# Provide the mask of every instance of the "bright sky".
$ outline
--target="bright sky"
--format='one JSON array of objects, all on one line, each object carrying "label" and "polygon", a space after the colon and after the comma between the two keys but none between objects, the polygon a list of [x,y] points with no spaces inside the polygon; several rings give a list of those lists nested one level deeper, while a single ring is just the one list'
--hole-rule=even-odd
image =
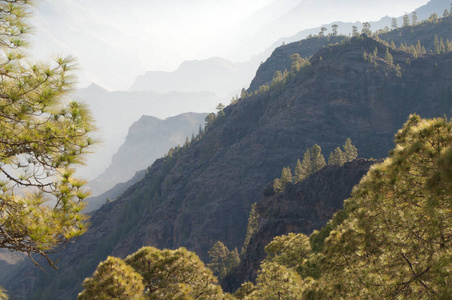
[{"label": "bright sky", "polygon": [[[128,89],[136,76],[151,70],[174,71],[184,60],[202,59],[217,56],[232,60],[244,60],[262,52],[280,37],[293,35],[304,29],[335,21],[368,21],[377,20],[386,15],[399,16],[427,3],[427,0],[246,0],[47,0],[37,1],[39,6],[35,23],[38,33],[36,45],[42,54],[49,53],[73,54],[78,57],[84,73],[81,77],[83,85],[93,80],[110,89]],[[273,41],[273,35],[253,49],[242,49],[243,41],[250,40],[259,29],[275,21],[300,3],[308,8],[301,11],[300,24],[276,33]],[[106,78],[113,73],[108,68],[112,61],[116,63],[121,76],[117,75],[115,81]]]}]

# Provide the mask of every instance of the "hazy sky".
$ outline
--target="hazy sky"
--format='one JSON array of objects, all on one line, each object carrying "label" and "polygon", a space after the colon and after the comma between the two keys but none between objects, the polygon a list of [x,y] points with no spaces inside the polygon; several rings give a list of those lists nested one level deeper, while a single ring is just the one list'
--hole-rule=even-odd
[{"label": "hazy sky", "polygon": [[[377,20],[386,15],[399,16],[427,3],[427,0],[235,0],[43,0],[37,1],[38,6],[34,23],[38,28],[35,44],[39,54],[51,53],[70,54],[78,57],[83,71],[80,77],[83,87],[93,80],[111,90],[128,89],[136,76],[151,70],[174,71],[184,60],[202,59],[217,56],[232,60],[245,60],[263,51],[280,37],[293,35],[301,30],[336,21],[368,21]],[[285,14],[298,5],[302,5],[306,10],[301,9],[300,23],[275,34],[275,41],[272,36],[261,42],[265,47],[251,50],[241,48],[242,42],[251,38],[261,30]],[[113,75],[112,61],[116,63],[117,73]]]}]

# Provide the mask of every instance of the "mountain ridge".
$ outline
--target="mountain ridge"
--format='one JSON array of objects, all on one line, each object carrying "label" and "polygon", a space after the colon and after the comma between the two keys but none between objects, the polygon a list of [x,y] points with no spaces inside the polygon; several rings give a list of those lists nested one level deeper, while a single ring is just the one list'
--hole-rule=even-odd
[{"label": "mountain ridge", "polygon": [[119,147],[117,152],[112,157],[111,164],[106,168],[104,172],[88,183],[88,187],[91,188],[96,196],[100,193],[108,190],[117,184],[125,182],[134,176],[135,173],[151,165],[156,159],[161,157],[168,152],[168,149],[185,143],[186,139],[198,133],[199,129],[204,127],[205,119],[207,113],[184,113],[179,115],[161,119],[156,117],[144,115],[130,126],[128,133],[123,144]]}]

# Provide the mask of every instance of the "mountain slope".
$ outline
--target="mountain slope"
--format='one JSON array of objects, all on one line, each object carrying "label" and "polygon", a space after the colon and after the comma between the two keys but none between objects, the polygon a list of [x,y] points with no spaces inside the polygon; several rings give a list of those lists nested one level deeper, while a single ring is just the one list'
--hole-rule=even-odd
[{"label": "mountain slope", "polygon": [[259,227],[252,237],[245,253],[241,260],[240,265],[223,280],[222,285],[225,291],[231,292],[236,290],[244,281],[255,281],[261,262],[265,257],[264,247],[275,237],[292,232],[297,233],[303,233],[307,235],[323,227],[332,217],[334,213],[343,207],[344,200],[349,198],[353,188],[361,179],[375,162],[363,159],[357,159],[342,166],[334,165],[329,165],[297,184],[288,184],[284,192],[276,194],[264,195],[260,203],[256,206],[256,210],[260,217],[258,221]]},{"label": "mountain slope", "polygon": [[206,114],[200,113],[185,113],[179,115],[167,118],[163,120],[152,116],[143,116],[130,127],[124,143],[112,157],[112,162],[105,171],[92,181],[90,181],[88,186],[93,189],[95,194],[106,191],[118,183],[124,182],[131,178],[136,172],[149,166],[158,158],[167,153],[170,148],[185,143],[186,139],[198,133],[200,127],[204,126]]},{"label": "mountain slope", "polygon": [[[390,49],[395,64],[384,61],[386,46],[370,38],[353,38],[351,42],[319,50],[312,58],[311,62],[285,84],[268,92],[242,99],[224,110],[225,114],[210,125],[201,140],[169,157],[158,160],[149,169],[144,178],[125,192],[117,201],[106,205],[92,215],[91,229],[66,251],[59,264],[61,270],[48,277],[36,279],[33,268],[11,275],[6,288],[20,296],[41,299],[46,296],[56,299],[72,298],[79,290],[82,278],[90,275],[99,261],[110,254],[124,257],[146,244],[168,249],[183,246],[196,252],[205,260],[209,249],[219,239],[229,247],[241,246],[245,235],[247,219],[251,204],[260,201],[260,195],[267,182],[279,176],[283,166],[292,166],[306,149],[316,143],[322,147],[324,153],[328,153],[350,137],[363,157],[384,157],[393,146],[392,139],[394,133],[405,121],[410,113],[417,113],[424,117],[438,116],[451,112],[452,53],[441,55],[424,55],[417,59],[407,53]],[[371,53],[378,47],[379,57],[372,63],[363,60],[363,51]],[[411,61],[410,65],[405,64],[408,57]]]}]

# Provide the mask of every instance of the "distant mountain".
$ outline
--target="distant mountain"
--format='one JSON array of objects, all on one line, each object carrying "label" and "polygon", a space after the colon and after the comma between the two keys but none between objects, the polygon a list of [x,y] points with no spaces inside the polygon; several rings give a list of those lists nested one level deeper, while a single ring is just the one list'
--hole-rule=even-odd
[{"label": "distant mountain", "polygon": [[[94,179],[110,165],[112,156],[124,142],[129,127],[141,117],[144,115],[154,116],[158,118],[165,118],[188,112],[207,113],[215,110],[216,106],[221,100],[214,94],[207,92],[198,92],[184,93],[180,92],[158,93],[151,91],[134,91],[110,92],[95,84],[91,84],[88,88],[80,89],[75,92],[72,98],[79,101],[87,103],[95,119],[101,141],[94,150],[94,153],[89,155],[87,161],[87,166],[82,168],[78,171],[80,175],[90,180]],[[143,165],[140,169],[144,169],[147,165]]]},{"label": "distant mountain", "polygon": [[115,185],[126,181],[132,177],[137,171],[144,169],[152,164],[156,159],[162,157],[172,147],[185,144],[186,139],[198,134],[199,129],[204,127],[206,113],[185,113],[176,116],[167,118],[163,120],[152,116],[142,116],[138,121],[134,122],[130,128],[124,143],[112,157],[112,162],[105,171],[93,180],[89,182],[88,187],[92,189],[95,195],[108,190]]},{"label": "distant mountain", "polygon": [[[161,248],[173,248],[184,246],[206,259],[213,244],[219,240],[229,247],[240,247],[243,243],[251,203],[262,201],[261,194],[268,182],[280,176],[282,167],[288,166],[292,168],[308,147],[318,143],[326,155],[349,137],[358,149],[360,157],[384,158],[393,146],[393,136],[406,120],[410,113],[417,113],[424,117],[432,117],[452,113],[452,97],[450,86],[452,79],[452,53],[438,55],[429,53],[416,57],[409,53],[389,48],[384,44],[363,36],[344,43],[327,47],[317,51],[302,69],[276,84],[268,91],[241,99],[224,110],[225,115],[210,123],[201,139],[154,163],[143,178],[121,195],[117,200],[103,206],[92,214],[90,230],[73,244],[69,245],[59,262],[60,270],[48,276],[40,276],[40,270],[23,265],[11,275],[3,285],[17,297],[62,299],[73,298],[79,290],[83,278],[91,275],[98,262],[110,255],[124,257],[144,245],[151,245]],[[363,59],[363,52],[377,53],[372,62]],[[390,51],[394,62],[385,59],[385,51]],[[271,57],[265,64],[270,64],[280,57]]]},{"label": "distant mountain", "polygon": [[208,91],[216,94],[222,97],[240,94],[240,90],[248,85],[253,77],[258,64],[257,62],[251,61],[247,63],[233,63],[224,59],[217,57],[198,61],[184,61],[175,72],[168,72],[150,71],[136,78],[129,91],[153,91],[161,93],[165,93],[173,91],[186,92],[191,92]]},{"label": "distant mountain", "polygon": [[[262,60],[266,59],[275,49],[283,44],[287,44],[304,39],[310,35],[318,35],[322,27],[328,28],[326,34],[332,33],[332,25],[334,24],[338,25],[338,34],[349,36],[352,32],[352,27],[356,26],[361,33],[361,31],[364,20],[353,22],[345,22],[338,20],[337,21],[302,30],[295,34],[290,36],[280,37],[274,42],[261,54],[257,56]],[[442,16],[444,9],[450,9],[450,0],[430,0],[428,3],[414,10],[417,15],[418,21],[424,20],[428,19],[431,14],[435,13],[439,16]],[[284,16],[275,23],[285,24],[286,20],[293,20],[290,22],[301,22],[305,20],[300,17],[310,10],[302,3],[288,13],[288,16]],[[386,16],[377,21],[373,21],[369,20],[371,30],[375,31],[386,28],[385,27],[391,28],[392,17]],[[400,27],[403,23],[403,16],[395,16]],[[412,13],[408,11],[411,21]],[[334,7],[330,5],[326,5],[329,7]]]}]

